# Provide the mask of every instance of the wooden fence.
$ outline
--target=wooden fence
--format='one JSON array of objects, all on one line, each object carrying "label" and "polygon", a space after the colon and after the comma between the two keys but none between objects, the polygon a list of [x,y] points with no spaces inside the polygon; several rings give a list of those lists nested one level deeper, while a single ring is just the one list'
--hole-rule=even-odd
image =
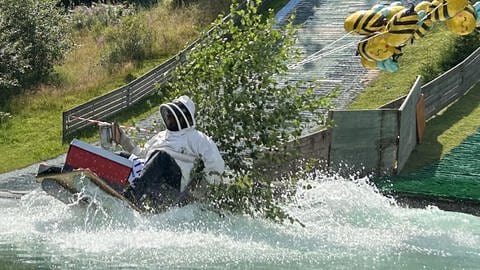
[{"label": "wooden fence", "polygon": [[169,72],[178,65],[182,56],[183,52],[179,56],[172,58],[143,76],[133,81],[128,84],[102,96],[96,98],[86,103],[63,112],[63,131],[62,140],[65,141],[68,136],[86,127],[93,125],[92,123],[82,119],[88,119],[103,120],[122,111],[139,101],[146,96],[152,94],[156,89],[156,84],[162,84],[167,81]]},{"label": "wooden fence", "polygon": [[469,89],[480,81],[480,47],[462,62],[456,66],[430,82],[422,86],[422,91],[425,96],[425,113],[427,118],[431,117],[465,94]]},{"label": "wooden fence", "polygon": [[[108,93],[91,100],[83,104],[63,112],[62,123],[62,141],[65,142],[69,136],[84,128],[94,125],[94,123],[83,119],[92,119],[102,121],[128,108],[150,94],[154,93],[157,89],[157,85],[161,85],[167,82],[171,71],[180,64],[185,61],[187,54],[204,38],[208,37],[215,28],[211,28],[202,38],[196,40],[186,48],[176,55],[144,75],[127,84]],[[264,0],[259,8],[263,9],[275,0]],[[244,1],[239,7],[240,9],[245,8],[247,1]],[[228,14],[223,20],[230,20],[232,15]]]},{"label": "wooden fence", "polygon": [[[358,110],[354,111],[336,110],[331,111],[329,115],[335,126],[328,130],[323,130],[300,138],[296,144],[303,157],[326,160],[329,166],[335,170],[350,168],[344,172],[352,172],[386,174],[399,173],[404,166],[411,152],[415,147],[422,132],[422,126],[420,113],[427,119],[433,116],[459,98],[480,81],[480,47],[461,63],[430,82],[422,86],[421,79],[418,77],[409,94],[375,110]],[[63,141],[68,136],[81,129],[93,124],[80,118],[103,120],[127,108],[156,90],[156,85],[165,83],[168,79],[171,71],[185,60],[187,53],[201,40],[197,40],[180,53],[149,72],[143,76],[107,94],[64,112],[63,117]],[[273,0],[263,2],[266,6]],[[228,15],[225,19],[230,19]]]},{"label": "wooden fence", "polygon": [[334,124],[333,128],[317,132],[301,138],[297,146],[304,157],[315,157],[322,160],[327,160],[328,166],[335,171],[348,174],[357,173],[364,175],[372,173],[379,174],[391,174],[400,173],[423,132],[425,121],[463,96],[474,86],[480,82],[480,47],[462,62],[427,84],[423,85],[420,75],[416,80],[408,95],[391,102],[375,110],[332,110],[329,115]]}]

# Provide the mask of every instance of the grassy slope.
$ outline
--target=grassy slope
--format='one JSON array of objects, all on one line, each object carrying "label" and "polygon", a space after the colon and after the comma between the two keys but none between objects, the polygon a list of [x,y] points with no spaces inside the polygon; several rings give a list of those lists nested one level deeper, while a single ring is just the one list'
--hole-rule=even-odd
[{"label": "grassy slope", "polygon": [[465,138],[474,133],[480,126],[480,85],[477,85],[467,93],[467,95],[449,107],[434,118],[427,122],[427,126],[424,135],[423,142],[414,149],[402,173],[402,174],[410,172],[420,168],[427,164],[434,162],[452,150],[456,146],[460,144]]},{"label": "grassy slope", "polygon": [[[105,45],[102,36],[97,33],[87,32],[77,33],[75,37],[77,46],[67,57],[65,63],[55,68],[58,75],[58,83],[54,86],[42,86],[32,90],[31,94],[17,97],[10,101],[10,108],[0,108],[0,111],[8,111],[14,116],[5,124],[0,125],[0,173],[23,167],[44,160],[53,158],[65,152],[69,144],[61,143],[62,127],[62,112],[121,86],[127,83],[126,77],[138,77],[178,52],[188,43],[197,38],[202,30],[207,28],[221,10],[227,10],[219,4],[225,1],[200,1],[205,5],[199,8],[191,8],[175,10],[167,10],[159,8],[140,14],[154,29],[157,35],[156,43],[157,57],[138,67],[129,62],[119,68],[112,74],[108,73],[100,64],[101,50]],[[158,108],[158,97],[152,96],[142,103],[115,117],[117,121],[129,125],[149,115]],[[91,130],[78,134],[77,138],[91,142],[98,139],[95,131]],[[289,0],[274,1],[270,8],[277,10],[284,6]]]},{"label": "grassy slope", "polygon": [[437,29],[437,31],[428,33],[424,38],[410,45],[405,46],[402,52],[404,53],[399,60],[399,70],[394,73],[388,73],[382,72],[368,88],[358,96],[354,102],[350,105],[350,109],[375,109],[389,102],[407,94],[411,88],[417,76],[423,74],[426,66],[435,66],[440,61],[442,57],[449,49],[452,46],[455,36],[449,32],[442,29]]},{"label": "grassy slope", "polygon": [[[137,66],[128,63],[116,69],[114,73],[109,73],[100,63],[102,49],[105,45],[100,34],[88,32],[77,33],[75,37],[76,46],[69,54],[65,62],[60,66],[55,67],[58,77],[56,85],[45,85],[31,90],[29,94],[18,96],[12,99],[8,108],[0,110],[10,112],[13,117],[7,123],[0,125],[0,173],[16,168],[20,168],[39,161],[52,158],[65,152],[69,145],[61,143],[62,117],[62,112],[121,86],[125,84],[127,77],[137,77],[149,70],[177,52],[186,44],[197,38],[201,30],[207,27],[219,13],[212,14],[193,8],[182,10],[167,11],[160,7],[140,15],[149,22],[157,34],[158,53],[156,58]],[[91,142],[96,139],[96,133],[85,133],[80,138]]]}]

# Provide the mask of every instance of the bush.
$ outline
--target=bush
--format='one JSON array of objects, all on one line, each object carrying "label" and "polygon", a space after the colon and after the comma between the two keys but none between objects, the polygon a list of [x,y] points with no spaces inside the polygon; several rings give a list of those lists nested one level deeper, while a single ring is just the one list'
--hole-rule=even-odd
[{"label": "bush", "polygon": [[[429,82],[461,62],[466,58],[473,52],[480,47],[480,32],[476,31],[466,36],[457,36],[453,39],[453,43],[448,44],[448,47],[442,55],[438,62],[434,65],[425,66],[421,71],[421,74],[424,78],[425,82]],[[444,28],[440,28],[441,31],[448,31]]]},{"label": "bush", "polygon": [[71,45],[65,22],[65,18],[55,6],[55,1],[51,0],[3,0],[0,8],[0,88],[5,89],[14,88],[19,89],[24,88],[42,81],[46,80],[54,65],[63,59],[65,53]]},{"label": "bush", "polygon": [[443,58],[441,62],[441,65],[444,70],[447,70],[461,62],[466,58],[473,52],[480,47],[480,32],[476,31],[466,36],[460,36],[456,38],[453,45],[448,52]]},{"label": "bush", "polygon": [[233,4],[230,10],[233,20],[224,21],[220,18],[216,20],[214,29],[187,56],[187,61],[175,70],[167,94],[169,99],[182,94],[187,94],[196,102],[198,111],[196,116],[198,128],[213,137],[219,146],[227,165],[234,171],[237,176],[235,183],[227,187],[214,187],[211,200],[218,196],[217,204],[222,208],[252,214],[252,210],[273,219],[286,217],[277,206],[271,179],[261,174],[261,168],[254,168],[255,161],[263,158],[266,152],[283,151],[283,146],[299,136],[306,125],[312,120],[317,124],[323,124],[324,118],[322,110],[330,106],[330,98],[315,96],[313,92],[316,85],[303,82],[284,83],[280,78],[288,70],[287,66],[292,57],[299,57],[298,51],[293,49],[295,30],[291,23],[282,28],[275,27],[274,12],[263,15],[258,12],[258,6],[261,1],[251,1],[246,10],[238,10],[238,3]]},{"label": "bush", "polygon": [[113,26],[118,24],[121,22],[121,18],[125,16],[133,15],[135,12],[134,8],[122,5],[91,4],[93,5],[91,7],[85,6],[79,6],[73,9],[70,16],[73,29],[80,30],[84,29],[97,32],[101,29],[103,29],[108,26]]},{"label": "bush", "polygon": [[0,126],[4,126],[11,117],[12,117],[10,113],[0,111]]},{"label": "bush", "polygon": [[247,10],[236,10],[237,5],[233,5],[231,11],[241,24],[237,26],[232,20],[223,22],[221,18],[216,21],[216,26],[206,39],[200,42],[187,57],[187,62],[176,70],[169,86],[174,90],[172,96],[184,93],[190,95],[198,105],[198,127],[211,135],[218,143],[230,168],[237,170],[251,169],[252,161],[267,151],[278,151],[282,145],[299,136],[309,121],[313,119],[318,124],[323,124],[324,116],[320,109],[330,106],[328,98],[321,98],[312,93],[317,84],[308,84],[302,81],[289,83],[281,83],[281,75],[288,70],[287,65],[291,58],[299,55],[293,48],[295,28],[290,24],[284,29],[275,29],[273,13],[269,13],[266,18],[257,12],[257,5],[250,5]]},{"label": "bush", "polygon": [[131,61],[136,62],[141,62],[151,56],[153,44],[155,39],[153,31],[148,26],[141,18],[134,16],[128,16],[123,18],[120,24],[116,26],[107,28],[105,32],[106,49],[103,55],[103,63],[111,70],[115,69],[120,64]]}]

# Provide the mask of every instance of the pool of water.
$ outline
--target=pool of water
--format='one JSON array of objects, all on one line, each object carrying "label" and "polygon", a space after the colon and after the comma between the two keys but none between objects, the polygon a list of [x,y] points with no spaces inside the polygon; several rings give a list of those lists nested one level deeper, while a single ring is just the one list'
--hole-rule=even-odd
[{"label": "pool of water", "polygon": [[[480,261],[480,218],[460,213],[442,211],[435,208],[419,209],[408,209],[397,206],[394,201],[379,194],[374,186],[365,179],[345,179],[333,176],[312,176],[302,180],[302,185],[308,183],[313,187],[308,190],[299,189],[296,198],[284,206],[290,215],[299,219],[305,226],[297,224],[279,224],[268,220],[239,215],[220,216],[201,205],[191,205],[181,208],[172,209],[163,214],[151,216],[140,215],[120,205],[112,212],[64,204],[44,193],[27,174],[22,176],[26,184],[22,187],[32,189],[19,200],[0,198],[0,264],[12,269],[111,269],[125,268],[156,269],[477,269]],[[8,181],[2,179],[3,188],[8,187]]]}]

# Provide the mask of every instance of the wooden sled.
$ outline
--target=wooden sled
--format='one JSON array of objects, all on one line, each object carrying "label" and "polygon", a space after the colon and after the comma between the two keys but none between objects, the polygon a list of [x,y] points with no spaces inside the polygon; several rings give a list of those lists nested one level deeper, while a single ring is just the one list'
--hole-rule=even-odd
[{"label": "wooden sled", "polygon": [[41,185],[43,190],[47,192],[50,195],[65,203],[72,203],[73,201],[77,201],[81,204],[88,204],[92,203],[85,198],[78,198],[78,195],[88,186],[92,184],[99,188],[103,192],[109,196],[123,202],[131,208],[139,212],[144,212],[143,210],[134,204],[114,189],[106,182],[100,178],[94,173],[87,169],[80,169],[69,172],[37,176],[37,180]]},{"label": "wooden sled", "polygon": [[28,193],[30,191],[19,191],[15,190],[1,189],[0,192],[0,199],[19,199]]}]

